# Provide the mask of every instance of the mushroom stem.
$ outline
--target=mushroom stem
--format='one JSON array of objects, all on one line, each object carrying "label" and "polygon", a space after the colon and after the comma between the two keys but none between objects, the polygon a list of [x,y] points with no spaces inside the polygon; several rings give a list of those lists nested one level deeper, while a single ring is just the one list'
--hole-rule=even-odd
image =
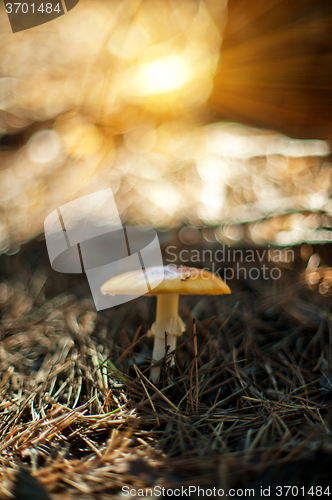
[{"label": "mushroom stem", "polygon": [[[159,294],[157,297],[157,305],[156,320],[154,324],[152,325],[151,330],[155,337],[152,358],[152,362],[158,361],[164,357],[166,353],[165,346],[165,332],[166,334],[166,342],[168,347],[168,354],[176,348],[176,337],[182,334],[185,328],[185,326],[178,314],[178,310],[179,294]],[[150,369],[150,378],[153,383],[158,381],[160,374],[160,366],[156,366]],[[171,364],[174,364],[174,360],[172,360]]]},{"label": "mushroom stem", "polygon": [[177,317],[178,315],[179,294],[175,294],[159,294],[157,297],[156,320],[156,324],[171,317]]},{"label": "mushroom stem", "polygon": [[[153,352],[152,357],[152,363],[161,359],[165,356],[165,339],[155,335],[154,342]],[[160,376],[161,370],[159,366],[155,366],[150,369],[150,379],[153,383],[157,382]],[[168,353],[172,351],[176,348],[177,336],[167,334],[167,346],[169,346]],[[173,358],[171,364],[175,364]]]}]

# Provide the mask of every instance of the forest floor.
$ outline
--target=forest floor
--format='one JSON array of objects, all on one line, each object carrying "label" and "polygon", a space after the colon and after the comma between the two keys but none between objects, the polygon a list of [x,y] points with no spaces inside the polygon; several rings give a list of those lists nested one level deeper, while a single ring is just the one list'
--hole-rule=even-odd
[{"label": "forest floor", "polygon": [[[154,385],[148,380],[152,339],[146,334],[155,316],[155,297],[141,297],[129,303],[96,313],[85,277],[64,275],[53,272],[48,264],[43,241],[33,240],[14,255],[1,255],[0,314],[0,498],[69,500],[106,499],[121,495],[141,496],[146,493],[156,496],[188,496],[196,498],[201,487],[200,497],[222,496],[244,497],[246,489],[253,489],[256,499],[269,489],[269,498],[285,497],[287,485],[302,498],[328,495],[332,453],[332,325],[328,258],[330,246],[294,246],[294,258],[287,262],[263,262],[280,270],[280,279],[244,279],[244,274],[230,282],[232,294],[224,297],[180,297],[180,314],[188,326],[176,349],[176,366],[171,370],[163,360],[163,381]],[[193,341],[193,319],[196,323],[197,342]],[[307,260],[312,254],[320,256],[320,267],[315,259]]]}]

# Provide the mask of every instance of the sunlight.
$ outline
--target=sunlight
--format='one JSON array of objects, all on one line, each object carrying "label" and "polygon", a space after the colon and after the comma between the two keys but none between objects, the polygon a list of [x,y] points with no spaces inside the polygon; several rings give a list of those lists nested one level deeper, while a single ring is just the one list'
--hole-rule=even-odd
[{"label": "sunlight", "polygon": [[136,92],[141,95],[161,94],[175,90],[179,88],[188,81],[191,75],[190,70],[184,59],[176,55],[172,55],[143,65],[137,71],[135,80],[136,86]]}]

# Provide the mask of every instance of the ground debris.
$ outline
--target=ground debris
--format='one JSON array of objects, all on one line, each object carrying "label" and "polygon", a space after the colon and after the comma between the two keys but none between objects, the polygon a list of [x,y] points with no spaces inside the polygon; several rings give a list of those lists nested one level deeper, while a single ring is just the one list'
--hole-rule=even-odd
[{"label": "ground debris", "polygon": [[[152,340],[145,334],[153,319],[152,298],[142,297],[133,302],[96,314],[91,300],[82,294],[62,291],[53,296],[46,282],[44,294],[38,292],[38,299],[27,283],[4,280],[2,284],[1,318],[0,370],[0,498],[13,498],[19,475],[34,478],[45,492],[40,494],[53,500],[101,498],[106,499],[119,495],[124,486],[144,490],[158,486],[169,487],[195,485],[203,487],[256,487],[286,480],[295,485],[325,484],[332,451],[332,405],[330,378],[332,369],[329,306],[328,299],[295,278],[301,274],[283,267],[281,279],[269,285],[263,282],[233,282],[232,295],[225,297],[182,297],[180,314],[186,319],[187,329],[178,343],[175,368],[166,373],[162,362],[163,380],[154,386],[148,379]],[[302,309],[315,310],[315,320],[297,315],[300,303]],[[197,333],[197,351],[193,337],[193,320],[195,316]]]}]

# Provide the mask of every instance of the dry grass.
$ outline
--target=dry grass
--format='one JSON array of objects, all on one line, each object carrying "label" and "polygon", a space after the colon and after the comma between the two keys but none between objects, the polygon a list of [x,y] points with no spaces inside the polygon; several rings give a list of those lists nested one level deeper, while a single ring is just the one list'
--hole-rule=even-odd
[{"label": "dry grass", "polygon": [[154,317],[154,298],[145,298],[96,314],[81,278],[75,280],[56,274],[47,276],[44,267],[27,263],[36,250],[37,242],[14,257],[3,257],[3,273],[18,277],[4,280],[0,286],[1,328],[0,361],[0,498],[11,498],[16,487],[16,498],[24,499],[15,483],[24,483],[24,469],[39,482],[52,499],[107,499],[119,494],[125,484],[134,488],[150,488],[154,486],[197,485],[208,487],[237,488],[290,484],[305,486],[328,484],[332,451],[331,420],[332,345],[329,300],[314,290],[307,290],[299,278],[302,271],[300,258],[293,265],[293,269],[282,268],[282,278],[277,281],[245,281],[232,284],[232,296],[219,298],[181,297],[180,311],[187,324],[187,330],[178,344],[176,368],[170,373],[165,359],[162,363],[164,380],[155,386],[148,380],[148,374],[152,343],[146,332]]}]

